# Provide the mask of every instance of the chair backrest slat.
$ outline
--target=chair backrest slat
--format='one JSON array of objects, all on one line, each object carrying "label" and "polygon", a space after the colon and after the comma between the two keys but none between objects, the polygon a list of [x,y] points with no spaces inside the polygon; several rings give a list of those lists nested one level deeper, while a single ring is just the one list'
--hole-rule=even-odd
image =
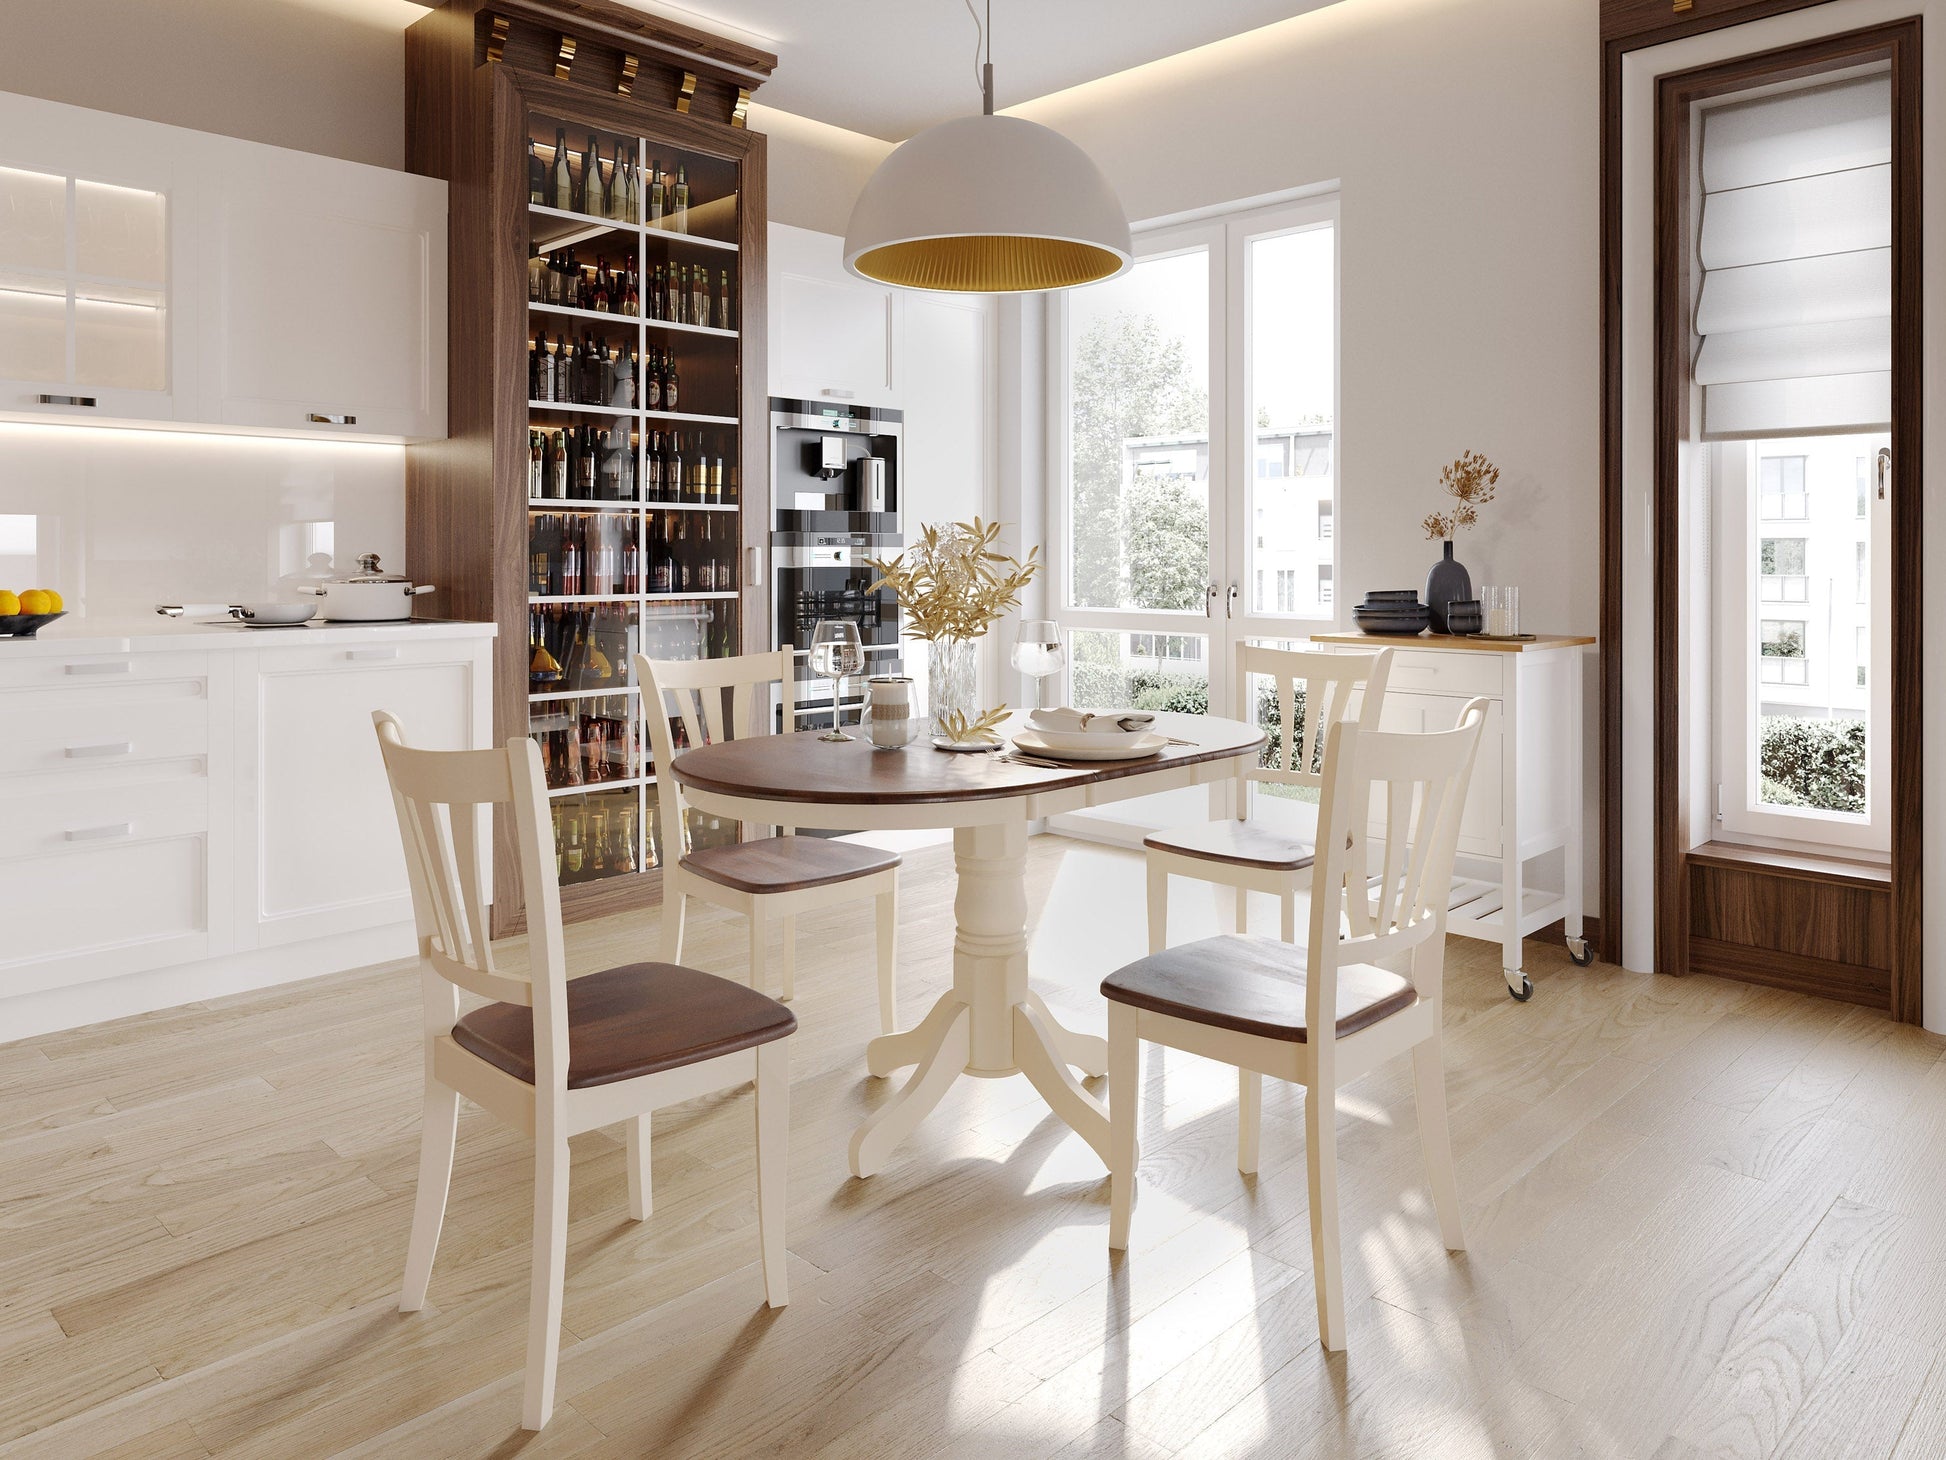
[{"label": "chair backrest slat", "polygon": [[[1410,952],[1414,985],[1420,997],[1438,1000],[1453,863],[1466,794],[1489,704],[1477,697],[1463,706],[1455,730],[1425,734],[1386,733],[1335,719],[1327,729],[1325,783],[1320,805],[1307,968],[1307,1023],[1314,1046],[1326,1047],[1334,1040],[1338,968],[1349,963],[1368,963]],[[1365,826],[1372,819],[1384,829],[1384,858],[1376,877],[1369,875]],[[1349,936],[1341,936],[1338,908],[1346,909]]]},{"label": "chair backrest slat", "polygon": [[1242,763],[1239,773],[1244,780],[1316,788],[1322,786],[1325,770],[1324,748],[1329,727],[1349,715],[1353,696],[1362,693],[1357,722],[1366,729],[1376,730],[1391,662],[1390,648],[1366,654],[1277,649],[1245,642],[1238,647],[1236,680],[1240,719],[1256,721],[1258,700],[1252,685],[1253,676],[1270,679],[1279,720],[1274,742],[1275,765]]},{"label": "chair backrest slat", "polygon": [[687,851],[686,802],[674,777],[666,772],[678,754],[666,700],[673,700],[691,748],[770,732],[770,687],[777,686],[785,729],[791,728],[795,709],[793,690],[794,658],[788,649],[771,652],[717,659],[665,661],[637,654],[635,662],[651,742],[664,860],[678,862]]}]

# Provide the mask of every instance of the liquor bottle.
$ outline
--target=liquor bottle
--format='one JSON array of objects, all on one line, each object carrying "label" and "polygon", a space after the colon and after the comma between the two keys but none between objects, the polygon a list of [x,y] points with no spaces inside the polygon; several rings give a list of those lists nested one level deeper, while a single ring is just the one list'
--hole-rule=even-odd
[{"label": "liquor bottle", "polygon": [[690,548],[688,514],[678,514],[676,518],[675,537],[672,553],[672,580],[676,591],[680,593],[694,592],[695,567]]},{"label": "liquor bottle", "polygon": [[[625,805],[617,808],[617,822],[611,866],[616,873],[631,873],[636,870],[637,858],[636,815],[634,806]],[[636,772],[631,764],[627,769],[632,777]]]},{"label": "liquor bottle", "polygon": [[541,204],[545,201],[546,171],[539,157],[535,139],[530,136],[527,153],[529,200],[531,204]]},{"label": "liquor bottle", "polygon": [[649,196],[648,222],[653,226],[659,226],[664,218],[665,208],[665,191],[661,173],[659,159],[653,159],[651,163],[648,186]]},{"label": "liquor bottle", "polygon": [[555,208],[566,211],[572,211],[574,199],[572,177],[569,163],[564,127],[557,127],[552,174],[552,195],[549,200]]},{"label": "liquor bottle", "polygon": [[575,539],[574,523],[579,519],[568,518],[566,523],[558,556],[560,560],[560,594],[564,596],[575,596],[580,594],[582,565],[580,549]]},{"label": "liquor bottle", "polygon": [[596,476],[596,449],[593,428],[584,426],[580,430],[581,441],[577,464],[576,491],[585,500],[595,500]]},{"label": "liquor bottle", "polygon": [[569,495],[568,486],[569,479],[567,443],[564,431],[557,429],[552,439],[552,458],[550,464],[550,496],[555,499],[564,499]]},{"label": "liquor bottle", "polygon": [[653,411],[661,410],[662,390],[662,370],[658,352],[652,347],[650,351],[648,364],[642,384],[645,410]]},{"label": "liquor bottle", "polygon": [[679,408],[679,374],[672,352],[665,355],[666,366],[663,383],[663,410],[675,413]]},{"label": "liquor bottle", "polygon": [[617,221],[629,222],[633,219],[628,174],[624,160],[624,149],[619,139],[614,146],[608,198],[608,216]]},{"label": "liquor bottle", "polygon": [[543,495],[544,469],[544,456],[541,432],[530,429],[529,466],[529,492],[530,500],[540,500]]},{"label": "liquor bottle", "polygon": [[[582,839],[583,815],[581,807],[574,807],[569,810],[566,817],[566,837],[562,857],[564,873],[570,878],[580,878],[584,868],[586,857]],[[580,778],[578,772],[571,778],[572,783],[579,783]]]},{"label": "liquor bottle", "polygon": [[688,323],[704,327],[710,326],[712,319],[708,289],[708,272],[705,266],[698,265],[690,271],[690,300],[688,314]]},{"label": "liquor bottle", "polygon": [[[734,591],[736,587],[736,571],[737,553],[735,519],[726,515],[720,519],[718,536],[719,554],[716,571],[716,587],[718,591]],[[724,626],[727,631],[727,614]]]},{"label": "liquor bottle", "polygon": [[679,162],[671,205],[673,214],[673,225],[676,232],[685,234],[689,232],[689,219],[690,191],[686,176],[686,166]]},{"label": "liquor bottle", "polygon": [[672,431],[668,434],[664,464],[664,488],[666,500],[673,502],[682,500],[684,479],[684,460],[681,433]]},{"label": "liquor bottle", "polygon": [[638,547],[632,535],[624,543],[621,557],[622,591],[626,594],[635,595],[641,591],[641,585]]},{"label": "liquor bottle", "polygon": [[547,271],[547,302],[554,305],[560,305],[564,303],[566,292],[566,278],[565,265],[562,255],[557,251],[549,256]]},{"label": "liquor bottle", "polygon": [[624,409],[631,409],[636,405],[638,370],[634,344],[630,344],[627,355],[618,352],[614,365],[614,405]]},{"label": "liquor bottle", "polygon": [[658,263],[652,272],[645,275],[644,280],[647,287],[647,303],[646,314],[650,319],[659,320],[664,318],[665,300],[664,266]]},{"label": "liquor bottle", "polygon": [[726,268],[722,272],[716,302],[716,327],[727,331],[735,329],[734,314],[732,307],[731,280]]},{"label": "liquor bottle", "polygon": [[715,557],[712,542],[712,520],[710,516],[703,516],[699,523],[695,552],[697,561],[696,586],[698,592],[710,592],[715,590]]},{"label": "liquor bottle", "polygon": [[583,166],[583,198],[581,212],[596,217],[606,217],[607,203],[597,139],[591,132],[582,156]]},{"label": "liquor bottle", "polygon": [[631,266],[626,271],[624,285],[623,313],[632,317],[639,316],[641,309],[637,274]]},{"label": "liquor bottle", "polygon": [[650,593],[666,595],[674,591],[674,574],[668,513],[650,517],[650,548],[651,554]]},{"label": "liquor bottle", "polygon": [[682,323],[682,312],[680,275],[681,265],[671,264],[664,275],[664,297],[662,311],[660,317],[669,322]]},{"label": "liquor bottle", "polygon": [[542,376],[545,353],[541,338],[537,335],[530,345],[528,364],[528,400],[542,400],[546,398],[542,393]]},{"label": "liquor bottle", "polygon": [[596,267],[588,297],[586,307],[598,312],[610,312],[610,297],[607,285],[608,275],[604,259],[598,255]]},{"label": "liquor bottle", "polygon": [[543,256],[536,254],[530,258],[528,268],[528,297],[531,302],[546,302],[548,265]]},{"label": "liquor bottle", "polygon": [[711,502],[719,504],[724,503],[724,460],[722,443],[719,437],[715,452],[709,459],[707,479],[708,497]]}]

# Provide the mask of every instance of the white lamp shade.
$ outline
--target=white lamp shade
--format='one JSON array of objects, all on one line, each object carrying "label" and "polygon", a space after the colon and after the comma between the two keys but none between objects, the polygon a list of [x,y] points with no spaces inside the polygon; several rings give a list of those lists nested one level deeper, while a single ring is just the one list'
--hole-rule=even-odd
[{"label": "white lamp shade", "polygon": [[905,287],[960,292],[1026,292],[1070,287],[1116,276],[1132,266],[1132,247],[1128,222],[1108,182],[1082,149],[1052,130],[1019,118],[979,114],[949,121],[915,135],[888,156],[864,187],[851,215],[844,250],[845,267],[861,277]]}]

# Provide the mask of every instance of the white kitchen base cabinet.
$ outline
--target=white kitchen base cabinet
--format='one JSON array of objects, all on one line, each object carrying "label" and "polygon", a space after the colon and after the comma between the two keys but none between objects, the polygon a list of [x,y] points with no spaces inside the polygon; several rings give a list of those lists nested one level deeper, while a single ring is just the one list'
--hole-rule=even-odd
[{"label": "white kitchen base cabinet", "polygon": [[275,642],[239,629],[130,625],[120,634],[66,620],[34,642],[0,640],[0,931],[0,1041],[408,956],[414,947],[408,886],[370,713],[382,707],[400,716],[419,745],[482,747],[490,734],[490,624],[335,625],[278,632]]},{"label": "white kitchen base cabinet", "polygon": [[[1502,944],[1503,973],[1511,996],[1524,1002],[1534,991],[1523,967],[1522,939],[1559,920],[1571,955],[1581,965],[1593,960],[1583,932],[1583,853],[1582,652],[1591,638],[1544,635],[1520,642],[1441,636],[1387,638],[1352,633],[1314,635],[1321,647],[1394,650],[1380,729],[1416,733],[1451,729],[1467,699],[1482,695],[1490,700],[1457,842],[1461,871],[1453,880],[1448,931]],[[1559,886],[1541,887],[1529,882],[1529,862],[1559,852]]]}]

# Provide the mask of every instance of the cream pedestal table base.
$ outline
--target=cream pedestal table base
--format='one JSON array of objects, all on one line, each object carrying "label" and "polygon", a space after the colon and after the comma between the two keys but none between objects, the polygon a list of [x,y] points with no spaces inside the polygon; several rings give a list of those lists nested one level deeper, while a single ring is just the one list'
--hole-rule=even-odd
[{"label": "cream pedestal table base", "polygon": [[905,829],[946,826],[954,829],[957,878],[954,983],[916,1027],[870,1041],[866,1061],[874,1076],[916,1066],[898,1092],[853,1134],[849,1155],[854,1176],[874,1175],[962,1074],[986,1079],[1025,1074],[1048,1105],[1107,1161],[1108,1122],[1105,1110],[1075,1076],[1107,1073],[1106,1041],[1063,1027],[1029,985],[1025,856],[1029,823],[1046,816],[1233,776],[1233,759],[1255,753],[1264,741],[1256,726],[1209,717],[1163,715],[1157,729],[1186,743],[1145,761],[1078,764],[1062,769],[1017,765],[986,756],[943,755],[921,746],[897,752],[874,752],[864,742],[822,743],[811,733],[761,737],[693,750],[677,758],[672,769],[691,804],[719,815],[762,825],[811,825],[838,830]]}]

